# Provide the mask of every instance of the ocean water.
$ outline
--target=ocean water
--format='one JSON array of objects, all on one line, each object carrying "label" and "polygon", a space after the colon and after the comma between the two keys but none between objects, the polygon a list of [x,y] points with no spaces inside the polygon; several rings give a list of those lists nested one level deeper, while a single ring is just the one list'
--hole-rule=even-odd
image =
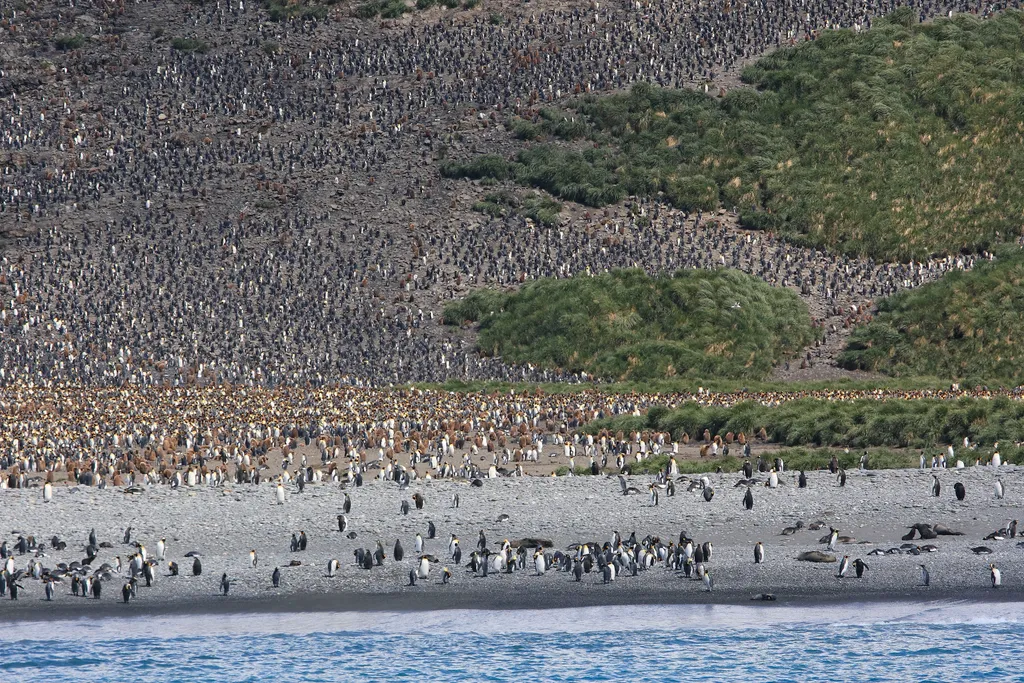
[{"label": "ocean water", "polygon": [[1024,639],[1024,603],[952,603],[876,604],[790,608],[783,606],[680,606],[608,607],[547,610],[252,614],[87,619],[0,623],[0,681],[30,682],[75,681],[184,682],[190,683],[312,681],[700,681],[1024,681],[1020,655]]}]

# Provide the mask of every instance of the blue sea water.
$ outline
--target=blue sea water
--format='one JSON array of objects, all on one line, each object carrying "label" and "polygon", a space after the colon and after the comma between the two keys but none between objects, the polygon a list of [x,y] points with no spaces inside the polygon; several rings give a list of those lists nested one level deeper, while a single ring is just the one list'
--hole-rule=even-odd
[{"label": "blue sea water", "polygon": [[680,606],[608,607],[554,610],[251,614],[89,619],[6,623],[0,645],[0,682],[115,681],[175,683],[369,681],[744,681],[1024,681],[1019,652],[1024,640],[1024,603],[957,603],[875,604],[790,608],[782,606]]}]

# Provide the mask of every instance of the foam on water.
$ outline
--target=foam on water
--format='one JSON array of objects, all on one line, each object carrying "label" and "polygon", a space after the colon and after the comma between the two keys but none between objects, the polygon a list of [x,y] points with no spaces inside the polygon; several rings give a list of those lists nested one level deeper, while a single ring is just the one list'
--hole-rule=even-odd
[{"label": "foam on water", "polygon": [[378,612],[206,615],[23,622],[8,624],[0,651],[0,679],[34,682],[71,677],[78,681],[264,681],[267,677],[300,682],[348,680],[358,678],[401,680],[523,680],[713,680],[717,681],[780,680],[1024,680],[1007,653],[1020,636],[1024,612],[1023,603],[874,603],[819,607],[687,605],[594,607],[562,610]]}]

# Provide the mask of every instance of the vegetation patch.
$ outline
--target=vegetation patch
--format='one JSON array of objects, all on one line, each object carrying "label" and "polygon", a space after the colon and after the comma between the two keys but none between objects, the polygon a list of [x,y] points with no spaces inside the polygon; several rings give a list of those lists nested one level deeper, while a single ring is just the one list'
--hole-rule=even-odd
[{"label": "vegetation patch", "polygon": [[70,35],[60,36],[54,40],[54,44],[56,48],[62,51],[69,51],[78,49],[84,46],[88,41],[88,37],[82,34],[77,34],[75,35]]},{"label": "vegetation patch", "polygon": [[788,289],[774,288],[741,272],[722,269],[681,271],[671,276],[652,277],[639,270],[621,270],[595,277],[579,276],[569,279],[540,279],[513,293],[482,289],[445,308],[444,319],[447,324],[477,323],[479,330],[478,346],[481,353],[501,356],[506,362],[537,365],[621,380],[643,380],[677,377],[761,378],[767,375],[777,362],[799,351],[814,339],[806,305]]},{"label": "vegetation patch", "polygon": [[201,40],[190,38],[176,37],[171,42],[171,47],[175,50],[183,52],[195,52],[204,53],[208,51],[208,45]]},{"label": "vegetation patch", "polygon": [[535,222],[549,227],[559,224],[562,205],[547,195],[533,194],[522,197],[514,193],[503,191],[488,193],[482,200],[474,203],[473,210],[495,218],[503,217],[514,214],[518,214]]},{"label": "vegetation patch", "polygon": [[903,292],[879,302],[879,314],[870,324],[854,330],[839,361],[845,368],[878,371],[900,377],[927,373],[966,381],[969,385],[998,381],[1013,385],[1024,384],[1024,251],[1007,248],[999,251],[997,260],[983,263],[970,271],[952,271],[939,280],[911,291]]},{"label": "vegetation patch", "polygon": [[[737,440],[742,432],[748,439],[761,434],[769,441],[791,447],[924,448],[962,443],[964,438],[989,447],[975,456],[987,458],[995,441],[1000,441],[1004,462],[1024,455],[1016,444],[1024,442],[1024,402],[1003,397],[988,399],[963,398],[954,401],[937,399],[905,400],[880,400],[863,399],[844,402],[803,399],[772,406],[747,401],[731,407],[704,407],[692,401],[672,410],[651,408],[646,415],[645,428],[671,433],[674,440],[697,439],[707,433]],[[614,432],[642,431],[635,416],[626,416],[591,422],[584,431],[595,434],[605,429]],[[976,457],[961,455],[965,462],[973,462]]]},{"label": "vegetation patch", "polygon": [[774,52],[744,71],[743,80],[752,87],[736,89],[721,98],[689,90],[667,90],[640,83],[627,94],[580,97],[564,109],[542,109],[534,120],[514,122],[513,133],[534,143],[510,159],[490,155],[441,168],[450,177],[509,179],[546,190],[554,196],[592,206],[612,205],[629,195],[658,196],[686,211],[736,207],[746,227],[774,230],[804,244],[884,259],[922,259],[937,253],[981,250],[1019,235],[1024,225],[1024,185],[1014,177],[1024,158],[1024,12],[1010,11],[985,21],[967,13],[921,25],[913,23],[913,10],[901,8],[867,32],[826,31],[816,40]]}]

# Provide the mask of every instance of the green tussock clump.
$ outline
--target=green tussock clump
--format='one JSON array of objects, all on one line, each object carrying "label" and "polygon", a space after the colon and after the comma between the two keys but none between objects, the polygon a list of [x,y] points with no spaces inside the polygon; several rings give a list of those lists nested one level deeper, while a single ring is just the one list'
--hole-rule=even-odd
[{"label": "green tussock clump", "polygon": [[477,323],[479,330],[478,346],[481,353],[501,356],[506,362],[542,366],[604,378],[640,380],[680,376],[701,377],[759,378],[766,376],[777,362],[794,354],[814,339],[806,305],[791,291],[773,287],[735,270],[681,271],[671,276],[652,277],[639,270],[621,270],[595,277],[538,280],[511,294],[484,289],[446,307],[443,320],[449,324]]},{"label": "green tussock clump", "polygon": [[88,37],[82,34],[77,34],[75,35],[70,35],[60,36],[55,39],[54,44],[57,49],[63,51],[69,51],[78,49],[84,46],[89,41]]},{"label": "green tussock clump", "polygon": [[955,271],[934,282],[917,289],[895,295],[880,302],[878,314],[871,324],[855,329],[839,362],[845,367],[865,369],[901,376],[929,373],[944,377],[969,380],[969,384],[998,380],[1014,385],[1024,384],[1024,254],[1018,248],[1000,251],[997,261],[986,262],[967,272]]},{"label": "green tussock clump", "polygon": [[721,98],[689,90],[667,90],[640,83],[627,94],[581,97],[563,109],[544,109],[535,119],[511,124],[516,137],[535,143],[508,160],[494,155],[442,167],[448,177],[493,178],[541,188],[559,198],[597,207],[618,202],[628,195],[657,196],[686,211],[736,208],[745,227],[773,230],[801,243],[857,255],[896,260],[923,259],[941,252],[978,251],[1019,236],[1024,225],[1024,185],[1014,177],[1024,161],[1024,13],[1011,10],[987,21],[968,14],[920,25],[912,23],[913,12],[900,9],[868,32],[824,31],[818,39],[771,53],[743,72],[744,81],[752,87],[735,89]]},{"label": "green tussock clump", "polygon": [[931,399],[882,401],[863,399],[844,402],[802,399],[768,407],[755,402],[744,402],[731,407],[705,407],[691,401],[673,410],[650,409],[642,427],[636,418],[616,418],[591,422],[583,429],[587,433],[653,430],[671,433],[673,440],[682,440],[684,435],[696,440],[707,430],[711,435],[744,434],[749,438],[764,432],[768,441],[790,447],[923,448],[962,443],[965,436],[975,443],[990,446],[999,440],[1005,462],[1019,451],[1013,444],[1024,442],[1024,402],[998,397],[990,400],[965,398],[954,401]]},{"label": "green tussock clump", "polygon": [[487,194],[484,198],[473,205],[473,210],[498,219],[515,213],[542,225],[550,227],[559,224],[562,205],[549,196],[537,194],[533,194],[522,197],[508,191],[500,191]]},{"label": "green tussock clump", "polygon": [[171,46],[174,50],[182,52],[193,52],[204,53],[208,51],[208,45],[203,41],[198,39],[177,37],[171,41]]}]

